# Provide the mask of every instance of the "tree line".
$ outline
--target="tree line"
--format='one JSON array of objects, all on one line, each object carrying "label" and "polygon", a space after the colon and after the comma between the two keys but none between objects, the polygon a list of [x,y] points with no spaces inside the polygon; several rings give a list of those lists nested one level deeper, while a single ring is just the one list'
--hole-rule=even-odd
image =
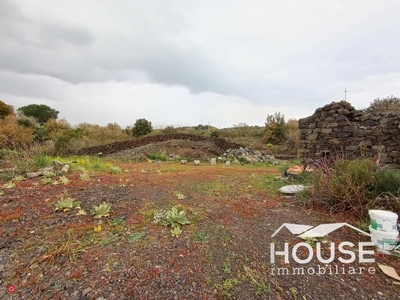
[{"label": "tree line", "polygon": [[[137,119],[133,126],[129,126],[123,129],[117,123],[110,123],[105,126],[101,126],[93,124],[82,123],[77,126],[72,126],[64,119],[58,119],[59,111],[43,104],[32,104],[20,107],[15,112],[14,107],[0,100],[0,148],[12,148],[22,144],[28,144],[32,142],[37,142],[41,143],[52,142],[57,155],[72,147],[77,148],[103,144],[115,141],[120,141],[135,137],[140,137],[150,134],[187,133],[204,135],[216,138],[220,137],[238,142],[251,143],[248,138],[259,141],[256,146],[285,145],[287,150],[295,152],[299,144],[298,122],[294,119],[285,120],[285,116],[279,112],[266,116],[265,126],[249,126],[244,123],[239,123],[230,128],[218,129],[212,126],[200,124],[194,127],[184,127],[176,128],[169,126],[161,130],[154,130],[151,122],[143,118]],[[400,98],[393,96],[374,99],[364,111],[368,113],[378,113],[391,111],[400,112]]]}]

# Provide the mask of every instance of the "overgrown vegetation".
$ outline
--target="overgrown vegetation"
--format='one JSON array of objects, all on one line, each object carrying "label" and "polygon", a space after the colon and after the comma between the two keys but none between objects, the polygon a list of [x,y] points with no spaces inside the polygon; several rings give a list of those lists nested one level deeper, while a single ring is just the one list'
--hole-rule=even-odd
[{"label": "overgrown vegetation", "polygon": [[311,202],[318,205],[322,205],[327,207],[332,211],[349,211],[362,220],[368,218],[368,209],[380,209],[396,211],[400,211],[400,171],[388,167],[380,168],[369,159],[362,158],[353,160],[349,160],[342,158],[337,158],[332,162],[325,160],[321,161],[315,169],[312,178],[312,183],[314,188],[309,190]]},{"label": "overgrown vegetation", "polygon": [[370,105],[366,110],[366,112],[371,113],[392,112],[390,111],[400,112],[400,98],[392,95],[387,97],[374,99],[374,101],[370,103]]}]

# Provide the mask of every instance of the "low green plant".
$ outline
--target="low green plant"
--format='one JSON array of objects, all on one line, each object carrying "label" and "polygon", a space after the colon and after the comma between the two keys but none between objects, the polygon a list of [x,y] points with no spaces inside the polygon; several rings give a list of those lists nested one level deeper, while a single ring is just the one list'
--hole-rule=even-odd
[{"label": "low green plant", "polygon": [[247,161],[245,157],[241,156],[238,158],[239,163],[242,165],[246,164]]},{"label": "low green plant", "polygon": [[171,210],[166,211],[161,221],[161,225],[166,226],[176,227],[180,227],[180,225],[190,224],[189,220],[186,216],[186,211],[184,210],[179,211],[176,206],[175,206],[170,209]]},{"label": "low green plant", "polygon": [[0,191],[0,196],[1,196],[5,194],[4,191]]},{"label": "low green plant", "polygon": [[306,237],[308,238],[303,238],[304,241],[308,244],[314,249],[315,249],[317,243],[321,241],[318,238],[314,237]]},{"label": "low green plant", "polygon": [[86,172],[84,172],[80,174],[79,179],[85,181],[91,180],[90,179],[90,177],[88,173]]},{"label": "low green plant", "polygon": [[10,182],[3,184],[3,185],[2,187],[6,189],[10,189],[15,188],[16,184],[15,186],[15,183],[10,181]]},{"label": "low green plant", "polygon": [[77,216],[82,215],[87,215],[86,211],[83,209],[79,209],[78,213],[75,215],[79,215]]},{"label": "low green plant", "polygon": [[146,233],[140,232],[136,232],[132,234],[128,237],[128,241],[131,243],[135,243],[139,241],[145,234]]},{"label": "low green plant", "polygon": [[57,202],[55,205],[57,211],[58,210],[69,211],[69,210],[74,208],[79,209],[81,209],[79,201],[75,201],[75,199],[73,198],[68,197],[68,198],[61,197]]},{"label": "low green plant", "polygon": [[[154,215],[155,217],[155,209],[149,209],[147,210],[143,210],[140,212],[146,221],[150,222],[157,223],[162,219],[160,218],[159,220],[155,220]],[[162,217],[163,213],[161,216]]]},{"label": "low green plant", "polygon": [[172,236],[177,237],[179,237],[182,232],[181,228],[177,226],[176,227],[172,227],[174,228],[170,230]]},{"label": "low green plant", "polygon": [[53,181],[53,179],[48,177],[44,177],[41,179],[41,183],[46,184],[44,185],[48,184],[51,184]]},{"label": "low green plant", "polygon": [[59,179],[60,182],[65,185],[71,182],[70,181],[66,176],[60,176]]},{"label": "low green plant", "polygon": [[356,223],[356,227],[362,230],[367,232],[368,230],[369,232],[369,228],[370,222],[366,222],[358,221]]},{"label": "low green plant", "polygon": [[244,265],[244,277],[248,279],[250,284],[256,287],[256,292],[254,293],[258,296],[263,295],[261,294],[266,293],[270,292],[270,287],[268,283],[268,279],[267,279],[259,273],[259,271],[251,269],[251,268]]},{"label": "low green plant", "polygon": [[167,156],[164,154],[158,154],[154,153],[150,155],[150,160],[155,161],[167,161]]},{"label": "low green plant", "polygon": [[19,175],[15,177],[14,176],[13,181],[18,182],[24,181],[27,179],[24,177],[25,176]]},{"label": "low green plant", "polygon": [[121,226],[125,224],[125,219],[121,217],[117,217],[119,218],[116,218],[112,220],[108,223],[110,223],[110,225],[117,226]]},{"label": "low green plant", "polygon": [[118,236],[109,236],[104,238],[100,241],[100,245],[102,246],[106,246],[117,241],[118,241]]},{"label": "low green plant", "polygon": [[220,291],[224,297],[232,297],[240,282],[239,281],[238,279],[234,278],[228,278],[224,280],[222,284],[217,284],[216,287],[217,291]]},{"label": "low green plant", "polygon": [[100,218],[109,216],[109,214],[111,210],[111,203],[108,203],[104,202],[97,206],[95,206],[93,207],[92,212],[93,213],[95,218]]},{"label": "low green plant", "polygon": [[186,216],[186,211],[184,210],[179,211],[177,207],[175,206],[170,209],[163,214],[160,221],[161,225],[166,226],[170,226],[172,227],[171,232],[172,236],[174,236],[179,237],[179,236],[182,232],[181,228],[180,227],[181,225],[190,224],[189,220]]},{"label": "low green plant", "polygon": [[178,200],[182,200],[186,198],[186,196],[180,192],[179,191],[175,191],[174,194],[177,198]]},{"label": "low green plant", "polygon": [[79,165],[76,167],[76,171],[83,173],[86,173],[87,171],[88,170],[84,167]]},{"label": "low green plant", "polygon": [[121,170],[122,169],[117,166],[112,166],[109,168],[109,172],[113,174],[118,174],[122,172]]},{"label": "low green plant", "polygon": [[207,243],[210,241],[211,236],[203,231],[198,231],[200,232],[196,232],[195,237],[196,242]]},{"label": "low green plant", "polygon": [[223,263],[222,269],[224,273],[229,274],[230,274],[232,270],[231,269],[231,265],[229,260],[225,261]]}]

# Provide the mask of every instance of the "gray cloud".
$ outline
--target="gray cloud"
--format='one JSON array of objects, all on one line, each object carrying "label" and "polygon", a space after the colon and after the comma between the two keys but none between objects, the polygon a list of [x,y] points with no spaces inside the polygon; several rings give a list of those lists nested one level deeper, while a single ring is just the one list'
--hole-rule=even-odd
[{"label": "gray cloud", "polygon": [[[365,0],[362,5],[344,0],[328,1],[324,4],[311,1],[290,1],[284,2],[247,1],[172,2],[160,1],[118,1],[111,3],[105,0],[63,1],[42,0],[38,2],[26,0],[0,0],[0,38],[2,42],[0,49],[0,92],[24,97],[66,101],[60,94],[61,90],[70,91],[74,85],[114,82],[125,82],[134,85],[155,83],[169,88],[180,87],[188,90],[194,97],[184,100],[197,99],[200,94],[215,94],[246,99],[252,105],[290,106],[300,104],[314,109],[322,101],[341,100],[344,86],[361,96],[362,90],[372,98],[386,95],[372,95],[381,89],[371,87],[371,76],[383,78],[389,74],[396,74],[400,68],[397,12],[400,8],[400,2],[389,0],[377,6],[374,0]],[[386,94],[396,94],[400,87],[394,86]],[[154,101],[164,101],[161,93]]]}]

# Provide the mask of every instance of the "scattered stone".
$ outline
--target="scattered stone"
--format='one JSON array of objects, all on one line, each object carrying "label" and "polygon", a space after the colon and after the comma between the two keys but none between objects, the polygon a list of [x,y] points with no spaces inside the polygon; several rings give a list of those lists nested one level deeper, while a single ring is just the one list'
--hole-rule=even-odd
[{"label": "scattered stone", "polygon": [[82,296],[84,297],[89,294],[92,290],[91,288],[87,288],[82,291]]},{"label": "scattered stone", "polygon": [[272,165],[280,164],[278,163],[280,162],[276,160],[273,155],[267,155],[261,151],[255,150],[250,149],[245,147],[238,147],[240,148],[233,149],[229,149],[222,155],[227,159],[236,159],[240,161],[244,161],[243,160],[247,163],[255,163],[260,162],[269,163]]},{"label": "scattered stone", "polygon": [[73,283],[71,281],[67,281],[65,284],[65,288],[68,289],[72,288],[73,287]]},{"label": "scattered stone", "polygon": [[194,164],[195,166],[199,166],[200,164],[200,160],[194,160]]},{"label": "scattered stone", "polygon": [[80,300],[81,298],[78,294],[74,294],[72,295],[67,299],[70,300]]}]

